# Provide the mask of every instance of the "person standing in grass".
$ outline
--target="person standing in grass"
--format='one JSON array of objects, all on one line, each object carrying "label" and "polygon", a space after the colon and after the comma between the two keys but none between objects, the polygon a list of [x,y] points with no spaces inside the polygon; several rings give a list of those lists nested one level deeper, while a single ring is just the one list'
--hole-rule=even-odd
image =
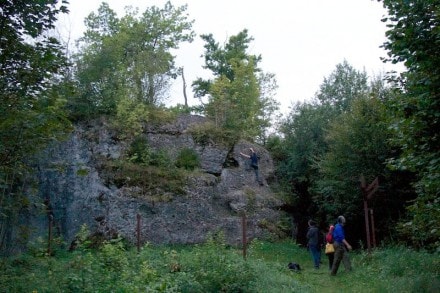
[{"label": "person standing in grass", "polygon": [[[326,242],[332,244],[333,244],[333,237],[334,225],[331,225],[330,224],[328,233],[326,235]],[[328,258],[329,262],[329,270],[333,269],[332,268],[333,263],[334,259],[334,252],[331,252],[326,254]]]},{"label": "person standing in grass", "polygon": [[308,240],[308,248],[310,251],[312,256],[314,267],[315,269],[319,269],[321,258],[321,253],[319,237],[319,233],[321,233],[318,228],[315,221],[311,220],[308,221],[309,228],[306,236]]},{"label": "person standing in grass", "polygon": [[347,248],[350,252],[352,250],[352,246],[346,241],[345,236],[345,232],[343,227],[345,226],[346,222],[345,218],[342,216],[338,216],[337,223],[333,232],[333,243],[335,251],[334,255],[334,259],[330,275],[334,276],[336,275],[341,261],[344,261],[344,265],[347,271],[351,271],[351,266],[350,261],[347,254]]}]

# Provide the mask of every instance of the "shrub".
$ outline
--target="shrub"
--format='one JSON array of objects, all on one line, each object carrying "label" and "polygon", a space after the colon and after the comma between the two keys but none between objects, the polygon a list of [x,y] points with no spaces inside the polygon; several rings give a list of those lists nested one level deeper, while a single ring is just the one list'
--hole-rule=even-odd
[{"label": "shrub", "polygon": [[147,165],[159,167],[167,167],[171,165],[171,160],[166,150],[154,150],[149,147],[148,140],[144,137],[138,136],[132,142],[127,153],[129,162],[142,165]]},{"label": "shrub", "polygon": [[160,151],[155,151],[151,153],[150,162],[148,163],[152,166],[161,167],[169,167],[171,164],[171,160],[168,154],[165,150],[158,150]]},{"label": "shrub", "polygon": [[253,287],[253,283],[257,277],[248,262],[246,262],[236,250],[227,248],[222,239],[222,234],[216,239],[211,237],[205,244],[196,246],[187,257],[188,258],[182,265],[187,273],[191,274],[193,281],[187,284],[192,290],[185,292],[192,292],[199,285],[202,289],[195,292],[254,292]]},{"label": "shrub", "polygon": [[188,131],[192,136],[195,142],[203,146],[216,143],[227,146],[231,145],[239,138],[237,133],[232,132],[216,126],[213,122],[207,122],[203,124],[197,124],[190,127]]},{"label": "shrub", "polygon": [[129,148],[128,153],[128,160],[133,163],[149,165],[151,158],[151,150],[145,137],[144,137],[139,136],[134,139]]},{"label": "shrub", "polygon": [[200,163],[200,161],[198,155],[193,149],[185,148],[180,151],[176,160],[176,166],[179,168],[183,168],[187,170],[193,170],[198,167],[199,167]]}]

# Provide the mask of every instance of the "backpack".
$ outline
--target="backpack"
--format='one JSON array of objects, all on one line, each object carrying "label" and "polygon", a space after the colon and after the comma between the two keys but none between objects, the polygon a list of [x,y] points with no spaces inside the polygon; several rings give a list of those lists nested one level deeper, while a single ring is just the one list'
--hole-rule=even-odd
[{"label": "backpack", "polygon": [[329,243],[333,243],[333,234],[330,232],[326,234],[326,241]]}]

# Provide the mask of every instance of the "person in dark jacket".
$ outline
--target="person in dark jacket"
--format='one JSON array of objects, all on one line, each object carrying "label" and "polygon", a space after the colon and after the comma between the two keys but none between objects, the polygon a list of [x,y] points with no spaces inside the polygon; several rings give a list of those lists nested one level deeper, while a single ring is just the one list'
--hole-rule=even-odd
[{"label": "person in dark jacket", "polygon": [[336,275],[341,261],[344,261],[344,265],[347,271],[351,271],[351,265],[347,253],[347,249],[352,251],[352,247],[345,238],[345,232],[343,227],[345,226],[346,222],[345,218],[342,216],[338,216],[337,223],[333,232],[333,243],[335,250],[334,260],[333,262],[332,269],[330,274],[334,276]]},{"label": "person in dark jacket", "polygon": [[259,158],[257,154],[253,149],[254,148],[249,148],[249,149],[251,153],[250,155],[245,154],[241,152],[240,151],[240,155],[241,155],[249,159],[250,159],[250,165],[253,170],[254,170],[256,181],[262,186],[264,185],[259,173]]},{"label": "person in dark jacket", "polygon": [[314,267],[315,269],[319,269],[320,264],[321,260],[321,248],[320,250],[321,245],[320,240],[319,233],[321,233],[318,228],[315,221],[311,220],[308,221],[309,228],[306,236],[308,240],[308,247],[311,253],[313,261]]}]

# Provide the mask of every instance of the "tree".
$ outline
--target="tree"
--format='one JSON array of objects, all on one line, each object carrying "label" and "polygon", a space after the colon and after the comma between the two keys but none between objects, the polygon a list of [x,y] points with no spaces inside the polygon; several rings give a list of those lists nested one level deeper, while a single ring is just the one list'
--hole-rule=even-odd
[{"label": "tree", "polygon": [[98,10],[98,14],[92,13],[86,18],[87,31],[80,40],[82,48],[76,58],[77,70],[77,78],[81,94],[72,103],[73,111],[86,116],[97,113],[108,114],[116,114],[118,103],[124,99],[131,99],[123,104],[142,103],[151,106],[157,106],[164,98],[170,78],[176,78],[178,69],[174,66],[174,57],[170,51],[178,48],[180,43],[186,41],[191,42],[193,38],[193,33],[191,29],[193,21],[189,21],[185,12],[187,6],[175,7],[168,1],[162,9],[155,6],[146,9],[139,17],[137,9],[127,8],[125,16],[120,19],[117,18],[115,12],[104,2]]},{"label": "tree", "polygon": [[234,71],[235,79],[231,81],[225,76],[221,76],[214,81],[210,89],[211,97],[210,101],[206,106],[206,112],[207,116],[213,118],[217,126],[229,131],[238,137],[254,138],[258,132],[257,126],[258,122],[256,113],[261,109],[258,84],[255,76],[253,73],[253,66],[252,62],[247,64],[243,62],[239,63],[237,62],[231,67]]},{"label": "tree", "polygon": [[277,104],[273,98],[272,93],[277,88],[274,76],[270,74],[264,75],[258,67],[261,56],[251,55],[247,52],[248,47],[253,38],[248,35],[246,28],[235,36],[230,37],[227,43],[222,48],[214,39],[212,34],[201,36],[205,43],[205,68],[212,72],[214,79],[204,80],[200,78],[192,83],[196,98],[208,97],[208,101],[204,108],[205,114],[216,122],[217,126],[229,131],[237,137],[252,139],[260,138],[261,142],[265,140],[266,129],[270,126],[270,118],[278,108]]},{"label": "tree", "polygon": [[[335,66],[335,70],[331,72],[329,76],[325,78],[312,102],[296,104],[285,120],[282,122],[280,130],[284,137],[282,149],[284,153],[279,159],[277,166],[277,175],[285,191],[290,194],[291,202],[291,207],[300,230],[307,229],[307,218],[320,212],[321,206],[321,201],[313,199],[317,190],[312,189],[321,176],[317,159],[323,157],[328,152],[329,142],[326,138],[330,125],[342,114],[350,111],[353,101],[364,98],[369,94],[368,78],[364,72],[359,72],[345,61]],[[325,220],[325,212],[318,215]],[[299,239],[300,243],[306,239]],[[336,215],[328,215],[333,217]]]},{"label": "tree", "polygon": [[258,80],[260,92],[260,99],[262,106],[262,110],[258,116],[259,122],[257,126],[259,128],[258,133],[256,139],[257,142],[265,146],[270,136],[274,136],[275,127],[281,119],[281,114],[278,112],[280,104],[275,98],[275,94],[277,89],[278,89],[278,85],[274,74],[270,73],[266,73],[260,72],[258,76]]},{"label": "tree", "polygon": [[[391,135],[388,125],[387,111],[383,102],[375,97],[361,97],[353,101],[349,111],[338,116],[330,125],[325,137],[328,150],[315,160],[315,165],[319,172],[319,177],[313,184],[314,201],[319,207],[320,212],[327,221],[334,219],[338,214],[343,214],[350,218],[354,226],[358,227],[363,225],[364,216],[362,207],[363,201],[359,180],[362,174],[366,179],[369,183],[376,177],[380,178],[381,187],[385,189],[382,196],[375,199],[375,207],[376,223],[378,227],[389,232],[394,229],[386,223],[397,218],[398,212],[403,212],[404,201],[396,186],[397,178],[400,172],[390,172],[386,166],[386,161],[391,155],[393,150],[389,142]],[[363,230],[351,232],[353,237],[359,237]],[[390,207],[394,208],[393,212],[387,211]]]},{"label": "tree", "polygon": [[319,90],[315,95],[314,100],[310,103],[297,104],[282,124],[281,131],[284,134],[286,146],[286,158],[283,159],[280,166],[281,177],[286,179],[290,182],[296,182],[298,190],[306,191],[314,181],[318,171],[314,165],[314,160],[323,154],[327,151],[327,142],[325,139],[325,134],[330,124],[343,112],[349,111],[352,101],[363,97],[368,94],[368,84],[366,74],[356,70],[345,61],[337,65],[334,71],[330,73],[329,77],[324,78]]},{"label": "tree", "polygon": [[288,116],[281,122],[280,131],[283,137],[276,159],[276,174],[282,190],[287,194],[288,202],[288,209],[292,214],[298,226],[298,236],[297,241],[304,244],[307,226],[307,220],[318,211],[315,204],[314,204],[310,188],[317,178],[317,170],[313,163],[315,158],[325,152],[327,147],[324,137],[325,130],[333,114],[330,107],[313,103],[299,103],[294,106]]},{"label": "tree", "polygon": [[67,1],[42,0],[37,2],[21,1],[3,1],[0,10],[1,19],[0,26],[0,163],[0,249],[4,249],[7,233],[7,228],[16,218],[19,210],[25,207],[26,201],[18,200],[22,195],[22,188],[28,169],[31,156],[52,141],[63,135],[69,123],[66,119],[63,111],[64,97],[60,97],[62,76],[67,65],[61,46],[57,40],[49,36],[48,32],[53,28],[58,14],[67,12]]},{"label": "tree", "polygon": [[338,113],[343,112],[348,110],[352,101],[359,97],[366,95],[369,89],[368,86],[368,78],[366,73],[358,71],[351,66],[345,59],[342,63],[336,65],[335,69],[323,82],[320,86],[319,92],[316,94],[315,98],[322,104],[332,106]]},{"label": "tree", "polygon": [[424,246],[434,249],[440,250],[440,145],[438,128],[440,130],[440,43],[439,32],[440,18],[439,14],[440,4],[437,0],[410,0],[406,1],[388,0],[383,0],[383,5],[388,11],[388,16],[382,20],[387,23],[388,29],[386,35],[388,39],[383,46],[388,52],[388,57],[384,61],[395,63],[403,62],[407,69],[400,77],[394,77],[400,84],[400,94],[394,101],[395,119],[392,127],[395,132],[394,143],[401,148],[401,155],[390,160],[391,165],[398,169],[415,171],[418,175],[415,185],[419,197],[409,206],[410,218],[401,227],[405,235],[411,239],[412,244],[419,247]]}]

